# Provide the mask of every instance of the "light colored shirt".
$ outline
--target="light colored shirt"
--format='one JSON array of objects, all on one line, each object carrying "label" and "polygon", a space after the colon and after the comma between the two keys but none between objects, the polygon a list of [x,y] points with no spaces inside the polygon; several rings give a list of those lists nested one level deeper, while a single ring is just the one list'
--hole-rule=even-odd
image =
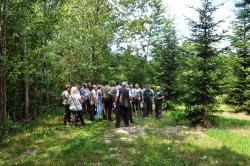
[{"label": "light colored shirt", "polygon": [[64,90],[62,94],[63,100],[63,105],[68,104],[68,102],[69,94],[67,90],[65,90],[65,92]]},{"label": "light colored shirt", "polygon": [[87,88],[82,87],[80,90],[82,97],[83,95],[84,100],[89,100],[90,98],[90,90]]},{"label": "light colored shirt", "polygon": [[121,87],[122,89],[121,85],[117,85],[116,88],[118,91]]},{"label": "light colored shirt", "polygon": [[134,89],[135,97],[140,100],[142,95],[142,91],[139,87],[138,89]]},{"label": "light colored shirt", "polygon": [[110,95],[115,96],[117,92],[117,88],[116,87],[112,87],[109,92]]},{"label": "light colored shirt", "polygon": [[73,95],[69,97],[69,102],[70,106],[69,109],[73,111],[81,111],[82,110],[82,106],[80,100],[81,100],[81,96],[78,94],[74,95]]},{"label": "light colored shirt", "polygon": [[97,93],[95,89],[92,89],[90,95],[91,96],[90,99],[90,104],[92,105],[96,105],[97,103]]},{"label": "light colored shirt", "polygon": [[107,98],[110,97],[109,91],[110,92],[111,91],[111,87],[107,85],[101,89],[101,93],[103,98]]},{"label": "light colored shirt", "polygon": [[136,95],[136,90],[133,88],[129,89],[130,92],[132,97],[135,97]]}]

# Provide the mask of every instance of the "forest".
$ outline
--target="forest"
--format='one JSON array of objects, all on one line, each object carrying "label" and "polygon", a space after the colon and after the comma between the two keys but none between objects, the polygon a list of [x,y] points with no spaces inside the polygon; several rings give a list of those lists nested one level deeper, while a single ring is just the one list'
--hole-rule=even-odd
[{"label": "forest", "polygon": [[[182,21],[188,23],[191,35],[180,38],[177,33],[174,17],[165,13],[170,13],[161,0],[10,0],[0,0],[0,141],[0,165],[246,165],[250,164],[250,147],[250,136],[250,4],[250,0],[236,0],[234,4],[236,9],[234,18],[229,27],[224,27],[221,31],[221,25],[227,18],[222,16],[220,20],[215,20],[214,16],[219,8],[223,7],[223,1],[219,4],[209,0],[201,0],[202,6],[188,6],[198,14],[197,19],[188,17]],[[86,129],[67,129],[62,125],[63,111],[61,96],[65,84],[75,85],[89,82],[106,85],[107,84],[125,81],[132,84],[138,83],[142,87],[146,84],[153,86],[160,85],[164,91],[165,99],[163,103],[163,118],[159,120],[153,119],[145,120],[135,114],[136,132],[143,130],[142,136],[133,136],[133,128],[127,131],[131,137],[122,144],[122,138],[113,127],[113,123],[108,123],[104,121],[88,122]],[[222,48],[217,46],[224,41],[228,41],[229,45]],[[112,129],[113,136],[105,134]],[[57,139],[62,142],[61,148],[57,143]],[[212,143],[221,139],[217,146]],[[106,151],[115,155],[105,155]],[[11,144],[17,149],[12,150]]]}]

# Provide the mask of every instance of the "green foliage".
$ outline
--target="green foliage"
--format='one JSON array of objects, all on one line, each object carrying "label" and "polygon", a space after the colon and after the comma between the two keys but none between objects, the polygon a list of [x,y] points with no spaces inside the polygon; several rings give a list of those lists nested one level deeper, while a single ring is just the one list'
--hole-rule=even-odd
[{"label": "green foliage", "polygon": [[214,22],[213,16],[214,12],[218,9],[218,6],[213,6],[212,1],[208,0],[202,0],[202,7],[195,9],[199,15],[199,20],[195,21],[189,18],[189,24],[192,30],[192,38],[188,39],[192,42],[195,52],[191,55],[190,60],[186,66],[192,70],[186,71],[186,78],[188,94],[185,98],[184,101],[187,107],[187,117],[193,124],[201,123],[206,126],[209,125],[209,118],[212,113],[214,113],[214,108],[216,101],[216,97],[220,92],[220,88],[219,83],[221,79],[221,75],[218,71],[219,62],[218,57],[219,57],[219,53],[217,49],[213,47],[213,44],[219,42],[223,37],[223,35],[219,34],[215,31],[219,23],[223,21]]},{"label": "green foliage", "polygon": [[[238,56],[239,53],[243,55],[242,49],[237,50],[235,54],[231,51],[224,54],[213,47],[216,42],[220,40],[222,36],[216,33],[219,22],[214,22],[211,15],[219,7],[213,7],[210,1],[204,0],[203,9],[196,9],[200,15],[198,23],[190,19],[193,33],[191,42],[184,41],[179,47],[175,29],[172,19],[165,17],[165,11],[161,0],[74,0],[70,1],[58,0],[44,0],[20,1],[16,0],[10,1],[6,0],[7,5],[5,21],[3,26],[6,31],[6,53],[3,65],[1,65],[2,76],[6,77],[7,112],[13,120],[29,120],[52,109],[58,103],[64,83],[77,84],[84,82],[106,83],[125,80],[131,83],[161,85],[164,89],[167,101],[164,105],[168,108],[174,108],[176,103],[185,103],[187,107],[204,106],[210,109],[216,102],[216,96],[231,90],[236,92],[240,95],[228,98],[238,107],[240,101],[244,108],[249,108],[249,89],[248,85],[239,84],[226,86],[227,82],[249,82],[247,63],[242,61],[243,56]],[[238,37],[233,38],[232,42],[235,48],[245,48],[249,45],[248,40],[238,40],[243,33],[242,25],[237,22],[236,26]],[[30,106],[27,118],[25,110],[26,105]],[[240,19],[246,16],[245,12],[240,12]],[[236,70],[236,78],[232,74],[233,66]],[[237,76],[244,75],[244,80]],[[24,96],[28,93],[28,99]]]},{"label": "green foliage", "polygon": [[7,118],[4,123],[0,125],[0,141],[6,141],[6,137],[7,138],[9,137],[11,133],[15,133],[19,131],[21,128],[20,124],[13,122],[11,119]]},{"label": "green foliage", "polygon": [[[159,0],[145,0],[147,1],[129,0],[112,1],[104,0],[80,0],[66,1],[62,0],[42,1],[35,0],[31,1],[8,1],[8,9],[6,9],[6,23],[3,25],[6,29],[6,60],[3,67],[6,78],[7,110],[14,120],[31,119],[44,112],[44,110],[50,110],[58,103],[58,99],[65,83],[76,84],[88,81],[102,83],[126,80],[132,83],[137,83],[141,84],[148,83],[157,82],[155,74],[153,61],[147,60],[147,56],[152,56],[151,49],[152,41],[160,40],[155,36],[159,31],[163,18],[164,11]],[[138,48],[133,44],[133,40],[141,42],[142,47]],[[26,116],[25,107],[30,105],[27,118]],[[24,97],[27,89],[28,99]],[[150,14],[146,16],[144,14],[147,10]],[[141,41],[147,41],[146,44]]]},{"label": "green foliage", "polygon": [[245,1],[241,1],[236,3],[236,6],[238,9],[236,13],[237,19],[236,21],[232,22],[233,28],[233,36],[229,37],[231,38],[231,46],[232,44],[234,51],[235,49],[235,54],[236,58],[235,59],[236,65],[234,66],[235,72],[234,74],[237,78],[230,91],[229,94],[227,102],[232,105],[235,106],[236,112],[238,112],[245,111],[250,112],[249,102],[250,100],[249,96],[250,96],[249,92],[250,86],[249,87],[250,75],[250,52],[249,48],[250,42],[250,35],[249,37],[250,29],[250,22],[249,18],[250,12],[250,6],[249,2]]},{"label": "green foliage", "polygon": [[166,98],[169,100],[176,100],[177,97],[178,99],[178,95],[174,87],[174,83],[176,78],[176,73],[178,53],[177,39],[176,35],[175,28],[172,21],[168,20],[166,20],[162,30],[162,37],[161,35],[162,40],[158,41],[155,45],[154,57],[157,64],[156,69],[156,75],[158,80],[164,85],[164,89],[166,93]]},{"label": "green foliage", "polygon": [[172,124],[182,124],[186,119],[186,114],[185,110],[181,109],[175,109],[175,110],[171,112],[172,120]]}]

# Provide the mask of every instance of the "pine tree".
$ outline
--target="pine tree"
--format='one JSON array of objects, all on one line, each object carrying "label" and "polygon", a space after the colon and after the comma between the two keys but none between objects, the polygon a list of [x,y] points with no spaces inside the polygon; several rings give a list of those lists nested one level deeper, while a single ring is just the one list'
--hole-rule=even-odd
[{"label": "pine tree", "polygon": [[232,23],[233,27],[233,35],[231,38],[231,43],[234,49],[236,50],[237,64],[235,68],[235,75],[237,78],[237,80],[234,86],[231,90],[229,94],[229,98],[228,100],[229,104],[234,105],[236,108],[236,112],[245,111],[246,111],[250,112],[250,85],[249,87],[250,81],[250,52],[249,48],[250,44],[250,1],[248,0],[243,0],[235,4],[235,6],[239,9],[238,10],[236,14],[237,16],[237,20]]},{"label": "pine tree", "polygon": [[173,25],[173,21],[169,20],[166,20],[164,26],[162,30],[162,36],[160,42],[156,44],[155,49],[155,59],[157,62],[159,66],[157,72],[157,78],[165,85],[164,90],[165,88],[166,95],[165,95],[168,100],[172,100],[177,97],[175,93],[175,91],[173,85],[175,78],[175,71],[177,64],[176,65],[177,53],[178,49],[177,44],[178,44],[177,39],[175,28]]},{"label": "pine tree", "polygon": [[202,0],[202,8],[193,8],[198,12],[199,16],[198,22],[188,18],[192,33],[190,40],[194,45],[196,54],[194,56],[194,69],[193,73],[190,77],[188,83],[190,89],[188,97],[185,102],[187,109],[187,118],[190,119],[193,124],[201,123],[205,126],[210,126],[210,115],[216,110],[214,109],[216,100],[215,98],[219,91],[218,81],[214,75],[216,68],[215,58],[218,57],[219,53],[213,45],[220,41],[223,37],[223,31],[221,34],[217,33],[217,27],[222,21],[215,22],[213,15],[222,4],[215,6],[212,4],[212,0]]}]

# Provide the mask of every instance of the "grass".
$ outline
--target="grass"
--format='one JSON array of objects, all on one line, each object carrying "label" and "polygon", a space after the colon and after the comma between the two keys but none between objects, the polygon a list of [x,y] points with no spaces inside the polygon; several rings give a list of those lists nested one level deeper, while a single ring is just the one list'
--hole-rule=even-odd
[{"label": "grass", "polygon": [[83,128],[67,128],[62,125],[62,110],[50,114],[43,116],[28,124],[24,124],[18,132],[12,133],[0,144],[0,164],[5,166],[10,165],[58,165],[62,166],[67,165],[168,165],[172,166],[187,165],[240,165],[245,166],[250,164],[250,118],[246,115],[235,116],[231,113],[225,114],[218,114],[216,118],[216,125],[212,128],[208,129],[196,128],[190,128],[186,126],[176,125],[172,124],[171,114],[168,112],[164,112],[164,117],[160,120],[153,117],[143,118],[139,116],[135,116],[135,126],[141,130],[126,129],[122,128],[118,130],[114,129],[114,122],[109,122],[101,120],[93,122],[87,120],[87,126]]}]

